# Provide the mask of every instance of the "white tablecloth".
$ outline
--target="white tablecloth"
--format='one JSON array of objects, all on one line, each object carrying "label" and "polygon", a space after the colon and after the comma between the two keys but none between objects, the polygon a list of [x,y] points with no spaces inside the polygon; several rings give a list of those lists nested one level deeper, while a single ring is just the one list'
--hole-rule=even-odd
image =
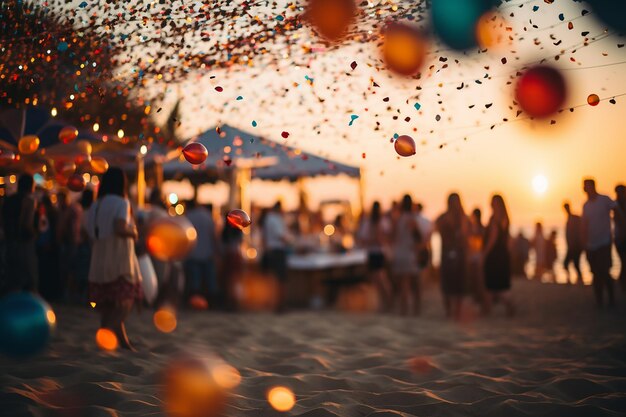
[{"label": "white tablecloth", "polygon": [[296,270],[318,270],[363,265],[367,262],[367,251],[362,249],[357,249],[344,253],[312,253],[303,255],[293,254],[288,256],[287,263],[289,269]]}]

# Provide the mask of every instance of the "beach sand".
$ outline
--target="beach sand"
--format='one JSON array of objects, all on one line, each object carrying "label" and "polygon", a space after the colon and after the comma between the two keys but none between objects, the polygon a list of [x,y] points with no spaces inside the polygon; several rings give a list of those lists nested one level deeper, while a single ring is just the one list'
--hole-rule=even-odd
[{"label": "beach sand", "polygon": [[278,416],[265,399],[266,391],[275,384],[289,387],[298,398],[295,407],[285,414],[310,417],[407,416],[556,416],[626,416],[626,312],[622,298],[617,312],[595,311],[591,288],[514,281],[514,295],[519,309],[516,317],[508,320],[499,309],[491,318],[479,319],[470,314],[461,325],[443,320],[440,296],[435,288],[426,291],[423,316],[410,319],[389,314],[361,315],[331,311],[297,311],[278,316],[266,313],[244,314],[180,311],[177,330],[170,334],[159,333],[154,326],[150,309],[133,315],[128,323],[129,333],[140,352],[100,352],[93,339],[98,325],[98,314],[88,308],[54,305],[58,324],[54,338],[46,352],[25,361],[0,360],[0,417],[28,416],[164,416],[160,391],[161,371],[181,348],[218,354],[242,373],[226,416],[267,417]]}]

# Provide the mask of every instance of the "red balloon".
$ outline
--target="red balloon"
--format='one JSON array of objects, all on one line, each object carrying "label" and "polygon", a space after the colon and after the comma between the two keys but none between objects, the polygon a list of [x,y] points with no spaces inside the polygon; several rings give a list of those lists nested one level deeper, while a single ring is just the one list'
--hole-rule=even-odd
[{"label": "red balloon", "polygon": [[85,181],[84,177],[80,174],[76,173],[73,173],[69,178],[67,182],[67,187],[72,191],[76,192],[80,192],[84,190],[86,184]]},{"label": "red balloon", "polygon": [[356,6],[354,0],[309,0],[306,7],[305,16],[306,20],[311,24],[319,35],[327,40],[332,42],[337,41],[344,37],[347,33],[349,28],[355,20]]},{"label": "red balloon", "polygon": [[230,225],[239,229],[242,229],[247,227],[251,224],[251,220],[248,214],[244,211],[240,209],[234,209],[229,212],[227,216],[227,220]]},{"label": "red balloon", "polygon": [[565,80],[559,71],[551,67],[539,65],[528,69],[518,80],[515,93],[515,99],[526,113],[532,117],[543,118],[548,117],[558,111],[564,104],[566,97],[566,85]]},{"label": "red balloon", "polygon": [[205,146],[198,142],[192,142],[183,147],[183,155],[188,162],[195,165],[200,164],[204,162],[208,156],[208,152]]},{"label": "red balloon", "polygon": [[75,157],[74,161],[77,166],[88,164],[91,160],[91,155],[87,154],[77,154]]},{"label": "red balloon", "polygon": [[78,135],[78,131],[75,127],[71,126],[65,126],[67,127],[63,127],[59,133],[58,137],[61,142],[65,144],[69,144],[70,143],[76,139]]},{"label": "red balloon", "polygon": [[394,149],[400,156],[407,157],[414,155],[416,152],[416,147],[415,142],[410,136],[406,135],[402,135],[397,138],[394,144]]}]

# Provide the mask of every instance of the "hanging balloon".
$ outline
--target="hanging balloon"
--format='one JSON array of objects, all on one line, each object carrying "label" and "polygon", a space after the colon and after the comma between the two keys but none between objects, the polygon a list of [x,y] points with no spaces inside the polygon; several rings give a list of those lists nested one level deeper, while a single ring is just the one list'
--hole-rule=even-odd
[{"label": "hanging balloon", "polygon": [[465,50],[477,46],[476,30],[479,19],[494,6],[493,0],[435,0],[431,2],[431,19],[434,31],[439,38],[447,45],[452,48],[458,50]]},{"label": "hanging balloon", "polygon": [[565,80],[559,71],[551,67],[539,65],[531,68],[524,72],[517,82],[515,93],[515,98],[522,109],[531,117],[543,118],[548,117],[558,111],[564,103],[566,98],[566,85]]},{"label": "hanging balloon", "polygon": [[588,104],[592,106],[596,106],[599,104],[600,100],[599,96],[596,94],[590,94],[587,99]]},{"label": "hanging balloon", "polygon": [[200,164],[205,161],[208,156],[208,152],[205,146],[198,142],[192,142],[183,147],[183,155],[188,162],[192,164],[196,165]]},{"label": "hanging balloon", "polygon": [[74,173],[68,178],[67,183],[67,187],[72,191],[76,192],[80,192],[84,190],[86,183],[84,178],[81,174],[77,173]]},{"label": "hanging balloon", "polygon": [[397,154],[403,157],[408,157],[416,154],[416,145],[414,139],[407,135],[403,135],[398,137],[394,143],[394,148]]},{"label": "hanging balloon", "polygon": [[172,261],[184,259],[189,252],[194,248],[196,243],[197,233],[192,224],[185,217],[166,217],[155,220],[149,227],[146,241],[149,253],[156,258],[163,261]]},{"label": "hanging balloon", "polygon": [[86,140],[79,140],[76,144],[78,151],[82,154],[84,154],[91,155],[92,151],[92,145]]},{"label": "hanging balloon", "polygon": [[91,159],[90,164],[91,171],[95,174],[103,174],[108,170],[109,166],[109,165],[105,158],[96,156]]},{"label": "hanging balloon", "polygon": [[40,144],[40,140],[37,136],[33,135],[26,135],[19,140],[18,145],[19,152],[26,155],[35,153],[38,149]]},{"label": "hanging balloon", "polygon": [[251,225],[251,220],[248,214],[244,211],[240,209],[235,209],[230,211],[227,215],[227,220],[230,225],[241,230],[242,229],[247,227]]},{"label": "hanging balloon", "polygon": [[476,39],[479,46],[484,49],[493,49],[506,43],[508,39],[507,36],[507,23],[503,17],[499,13],[491,11],[486,11],[480,18],[476,26]]},{"label": "hanging balloon", "polygon": [[382,48],[383,57],[386,64],[389,69],[401,75],[410,76],[416,75],[424,62],[427,51],[427,41],[420,31],[408,25],[395,23],[386,27],[384,34],[384,40]]},{"label": "hanging balloon", "polygon": [[318,35],[328,41],[333,42],[339,41],[346,36],[350,27],[354,22],[357,8],[354,0],[309,0],[307,4],[304,16],[314,29]]},{"label": "hanging balloon", "polygon": [[80,166],[89,165],[91,160],[91,155],[86,153],[81,152],[75,156],[74,163],[75,161],[76,166]]},{"label": "hanging balloon", "polygon": [[589,0],[588,2],[598,18],[610,27],[622,35],[626,35],[626,2],[622,0]]},{"label": "hanging balloon", "polygon": [[0,299],[0,352],[11,357],[26,357],[38,353],[47,345],[56,322],[55,314],[47,303],[38,296],[28,292],[14,292]]},{"label": "hanging balloon", "polygon": [[65,144],[68,144],[72,142],[76,139],[78,135],[78,131],[75,127],[71,126],[66,126],[61,129],[58,136],[59,140],[60,141]]}]

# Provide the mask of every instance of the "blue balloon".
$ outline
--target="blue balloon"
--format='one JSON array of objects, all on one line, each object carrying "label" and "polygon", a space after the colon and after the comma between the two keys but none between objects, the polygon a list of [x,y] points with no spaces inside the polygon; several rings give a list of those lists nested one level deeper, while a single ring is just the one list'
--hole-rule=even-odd
[{"label": "blue balloon", "polygon": [[476,27],[481,16],[492,8],[494,4],[492,0],[431,0],[431,13],[433,29],[435,33],[445,44],[454,49],[459,50],[465,50],[477,46]]},{"label": "blue balloon", "polygon": [[0,352],[8,356],[19,358],[31,356],[43,350],[49,341],[56,319],[54,313],[49,305],[37,295],[26,292],[15,292],[0,299]]}]

